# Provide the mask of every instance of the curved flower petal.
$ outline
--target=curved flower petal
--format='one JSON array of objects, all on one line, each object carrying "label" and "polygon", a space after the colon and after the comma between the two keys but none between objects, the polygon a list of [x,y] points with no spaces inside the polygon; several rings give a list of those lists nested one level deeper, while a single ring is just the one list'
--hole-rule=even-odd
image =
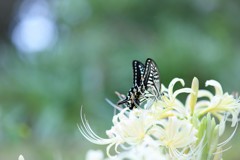
[{"label": "curved flower petal", "polygon": [[[179,89],[174,92],[173,91],[174,85],[178,82],[179,82],[184,86],[185,83],[184,83],[183,79],[178,78],[174,78],[170,83],[168,88],[167,93],[164,94],[161,98],[161,99],[166,105],[166,106],[170,107],[178,105],[184,106],[180,101],[176,99],[177,96],[182,93],[190,93],[193,91],[189,88],[183,88]],[[176,102],[180,102],[178,104],[174,103]]]},{"label": "curved flower petal", "polygon": [[180,82],[182,85],[183,87],[185,84],[185,83],[183,79],[178,78],[174,78],[170,83],[168,87],[168,92],[170,99],[174,99],[175,98],[171,96],[173,96],[173,88],[177,82]]},{"label": "curved flower petal", "polygon": [[205,84],[206,88],[208,86],[213,86],[215,89],[215,94],[218,95],[223,95],[223,92],[222,87],[220,83],[214,80],[208,80],[208,82],[207,80]]}]

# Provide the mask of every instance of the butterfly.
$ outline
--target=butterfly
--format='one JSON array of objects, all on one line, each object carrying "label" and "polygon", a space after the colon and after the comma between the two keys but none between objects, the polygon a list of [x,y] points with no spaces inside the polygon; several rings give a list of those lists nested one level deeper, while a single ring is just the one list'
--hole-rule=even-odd
[{"label": "butterfly", "polygon": [[153,97],[158,98],[160,95],[160,80],[159,71],[157,65],[153,59],[149,58],[145,61],[145,66],[142,62],[135,60],[132,62],[133,74],[133,87],[131,87],[125,99],[119,102],[118,101],[118,105],[126,104],[129,108],[130,109],[131,109],[135,108],[141,104],[148,98]]}]

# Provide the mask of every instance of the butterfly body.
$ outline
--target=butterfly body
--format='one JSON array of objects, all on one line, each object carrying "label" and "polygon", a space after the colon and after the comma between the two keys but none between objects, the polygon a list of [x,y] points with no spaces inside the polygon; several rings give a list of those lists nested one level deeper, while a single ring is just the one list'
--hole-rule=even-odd
[{"label": "butterfly body", "polygon": [[142,102],[148,98],[153,96],[158,97],[160,96],[160,81],[159,72],[156,64],[152,59],[148,58],[145,63],[145,65],[139,61],[135,60],[134,60],[132,64],[133,70],[133,87],[131,87],[125,99],[119,102],[118,101],[118,105],[125,104],[131,109],[138,107]]}]

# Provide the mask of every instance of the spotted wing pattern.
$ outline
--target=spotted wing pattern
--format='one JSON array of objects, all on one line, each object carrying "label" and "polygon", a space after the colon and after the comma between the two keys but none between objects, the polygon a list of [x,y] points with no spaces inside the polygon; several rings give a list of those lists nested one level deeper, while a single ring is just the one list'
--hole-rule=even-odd
[{"label": "spotted wing pattern", "polygon": [[145,68],[144,64],[139,61],[135,60],[132,62],[133,72],[133,84],[134,86],[138,86],[142,85],[144,73]]}]

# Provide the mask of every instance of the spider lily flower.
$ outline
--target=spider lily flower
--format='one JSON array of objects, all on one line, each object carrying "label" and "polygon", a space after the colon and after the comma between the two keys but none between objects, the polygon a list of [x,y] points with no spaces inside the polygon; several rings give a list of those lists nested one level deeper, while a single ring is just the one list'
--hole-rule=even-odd
[{"label": "spider lily flower", "polygon": [[153,125],[150,118],[148,118],[147,113],[147,111],[139,109],[133,109],[135,110],[131,111],[128,109],[124,109],[118,114],[113,117],[113,126],[111,129],[106,132],[108,136],[108,137],[116,139],[118,139],[118,143],[123,144],[132,145],[136,145],[141,143],[146,135],[149,134]]},{"label": "spider lily flower", "polygon": [[[166,89],[162,84],[161,96],[156,98],[156,96],[145,96],[145,103],[132,110],[128,108],[122,108],[114,104],[108,100],[113,107],[118,109],[119,113],[115,114],[112,119],[113,125],[110,129],[106,131],[107,138],[102,138],[94,133],[81,110],[81,115],[82,125],[79,126],[79,130],[86,139],[96,144],[107,145],[107,156],[116,160],[156,160],[154,159],[171,160],[175,159],[182,160],[200,160],[204,159],[213,160],[222,160],[222,154],[226,149],[223,148],[232,138],[236,132],[239,119],[240,105],[239,98],[223,92],[222,87],[219,82],[212,80],[206,81],[206,86],[211,86],[215,88],[215,94],[205,89],[199,89],[199,83],[198,79],[194,77],[190,88],[184,87],[174,90],[175,84],[179,82],[184,86],[184,80],[177,78],[173,79]],[[235,129],[229,138],[222,142],[219,139],[224,132],[227,121],[231,121],[232,125]],[[184,104],[178,99],[178,95],[183,93],[188,94]],[[114,157],[110,155],[110,151],[113,147],[116,154]],[[125,97],[118,93],[120,100]],[[99,160],[109,160],[100,156]]]},{"label": "spider lily flower", "polygon": [[[107,154],[111,157],[110,153],[110,149],[114,146],[115,146],[115,152],[118,153],[117,149],[120,144],[123,148],[128,148],[125,146],[133,146],[141,143],[144,139],[145,135],[146,135],[151,132],[150,131],[153,124],[146,116],[147,112],[143,110],[135,109],[131,111],[127,108],[123,109],[121,112],[113,117],[113,125],[111,129],[106,131],[106,133],[109,138],[102,138],[96,135],[91,128],[85,118],[86,117],[82,118],[82,124],[84,125],[79,127],[80,132],[82,133],[84,137],[93,143],[103,145],[108,145],[107,150]],[[81,110],[81,117],[83,117],[82,112]]]},{"label": "spider lily flower", "polygon": [[103,158],[103,153],[100,151],[99,150],[95,151],[92,150],[88,151],[86,158],[86,160],[147,160],[145,159],[154,160],[159,160],[161,157],[161,160],[168,160],[169,158],[170,157],[166,154],[164,154],[162,150],[159,150],[159,148],[155,146],[150,146],[144,143],[142,143],[142,144],[130,149],[122,152],[118,154],[118,156],[111,158]]},{"label": "spider lily flower", "polygon": [[[206,86],[213,86],[215,89],[215,95],[214,95],[210,92],[206,90],[200,90],[199,93],[198,97],[205,97],[209,99],[207,100],[203,100],[198,102],[196,107],[198,111],[199,116],[202,116],[208,113],[210,113],[214,116],[220,121],[224,121],[226,119],[230,120],[232,123],[232,127],[236,126],[236,125],[239,120],[238,121],[238,117],[240,110],[240,106],[239,99],[235,99],[234,96],[227,93],[223,93],[222,87],[221,87],[220,83],[214,80],[210,80],[206,82]],[[231,114],[231,119],[229,118],[230,116]]]},{"label": "spider lily flower", "polygon": [[175,91],[173,91],[173,89],[176,83],[179,82],[180,82],[183,87],[185,84],[184,80],[179,78],[174,78],[170,83],[167,90],[164,86],[162,91],[163,95],[161,96],[161,100],[159,102],[163,107],[172,109],[176,115],[177,114],[179,116],[185,116],[187,115],[185,106],[184,105],[181,101],[177,99],[177,97],[179,94],[186,93],[192,93],[192,89],[190,88],[182,88]]},{"label": "spider lily flower", "polygon": [[146,159],[153,160],[160,160],[158,159],[164,160],[168,160],[169,158],[170,157],[166,154],[164,154],[162,150],[155,146],[150,146],[146,144],[142,143],[144,144],[142,144],[131,149],[120,153],[117,157],[112,160],[127,160],[125,159],[132,160],[148,160]]},{"label": "spider lily flower", "polygon": [[[172,158],[181,157],[185,157],[189,155],[180,151],[187,151],[191,145],[195,143],[197,139],[196,135],[198,131],[193,126],[189,121],[177,119],[176,117],[171,117],[162,121],[158,121],[158,127],[154,129],[156,129],[156,130],[153,135],[159,144],[159,145],[168,149],[169,153]],[[196,150],[192,148],[191,148],[191,150]]]},{"label": "spider lily flower", "polygon": [[178,95],[182,93],[190,93],[193,91],[189,88],[182,88],[175,91],[173,91],[173,89],[176,83],[179,82],[180,82],[183,87],[185,84],[184,80],[179,78],[174,78],[170,83],[168,87],[168,88],[167,90],[164,86],[163,88],[164,88],[162,92],[164,93],[162,97],[161,98],[164,103],[165,103],[166,107],[180,106],[184,106],[177,98]]}]

